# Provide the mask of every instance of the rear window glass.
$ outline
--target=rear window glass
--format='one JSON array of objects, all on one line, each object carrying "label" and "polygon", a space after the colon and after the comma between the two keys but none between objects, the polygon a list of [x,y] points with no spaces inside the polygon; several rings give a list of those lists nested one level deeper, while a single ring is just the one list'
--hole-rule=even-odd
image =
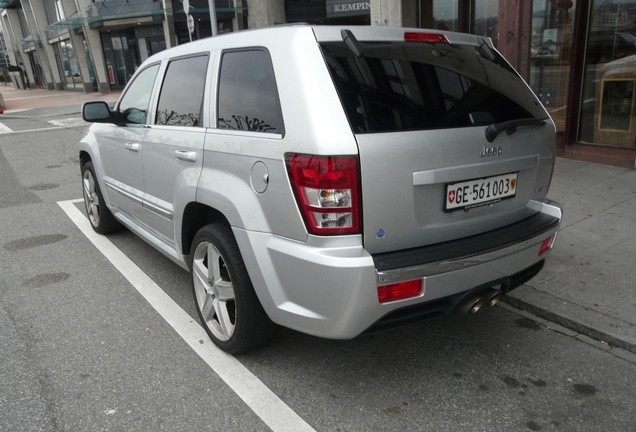
[{"label": "rear window glass", "polygon": [[320,43],[327,64],[354,133],[368,133],[469,127],[525,118],[546,119],[546,114],[523,81],[496,52],[480,53],[477,47],[465,45],[446,45],[418,43],[362,43],[363,57],[356,57],[342,42]]}]

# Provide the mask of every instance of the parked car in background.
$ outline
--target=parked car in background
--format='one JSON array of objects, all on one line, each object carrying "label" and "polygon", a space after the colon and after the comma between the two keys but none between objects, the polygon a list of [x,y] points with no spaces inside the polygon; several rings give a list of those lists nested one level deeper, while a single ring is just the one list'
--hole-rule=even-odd
[{"label": "parked car in background", "polygon": [[276,324],[320,337],[347,339],[463,310],[474,313],[539,273],[554,243],[562,215],[560,206],[547,198],[555,160],[555,127],[549,116],[523,80],[484,37],[422,29],[293,25],[238,32],[193,42],[159,53],[142,63],[112,112],[105,103],[93,102],[83,105],[83,119],[94,123],[78,145],[87,215],[96,232],[106,234],[124,225],[192,274],[192,286],[198,313],[212,341],[229,353],[245,352],[266,342]]}]

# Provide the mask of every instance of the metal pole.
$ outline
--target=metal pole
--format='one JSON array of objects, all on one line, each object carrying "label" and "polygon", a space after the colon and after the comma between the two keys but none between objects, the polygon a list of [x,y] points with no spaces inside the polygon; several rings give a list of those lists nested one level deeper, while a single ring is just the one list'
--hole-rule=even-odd
[{"label": "metal pole", "polygon": [[208,0],[209,6],[210,20],[211,24],[212,36],[217,36],[218,32],[218,25],[216,16],[216,12],[214,0]]}]

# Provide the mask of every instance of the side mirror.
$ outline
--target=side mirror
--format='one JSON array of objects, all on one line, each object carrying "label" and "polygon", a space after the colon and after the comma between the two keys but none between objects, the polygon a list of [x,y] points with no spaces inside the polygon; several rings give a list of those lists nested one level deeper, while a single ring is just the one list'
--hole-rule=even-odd
[{"label": "side mirror", "polygon": [[82,109],[82,116],[83,120],[88,122],[105,123],[113,123],[115,119],[115,115],[110,109],[107,103],[102,101],[98,101],[94,102],[87,102],[83,104]]}]

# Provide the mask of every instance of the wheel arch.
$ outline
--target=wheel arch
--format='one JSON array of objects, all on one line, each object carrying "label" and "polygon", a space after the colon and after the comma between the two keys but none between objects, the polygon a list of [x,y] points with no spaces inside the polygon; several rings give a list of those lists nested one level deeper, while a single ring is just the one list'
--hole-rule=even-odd
[{"label": "wheel arch", "polygon": [[212,223],[220,223],[225,226],[231,231],[231,225],[223,213],[207,205],[197,202],[189,202],[184,209],[182,222],[181,235],[182,253],[186,256],[191,254],[192,243],[196,234],[202,227]]}]

